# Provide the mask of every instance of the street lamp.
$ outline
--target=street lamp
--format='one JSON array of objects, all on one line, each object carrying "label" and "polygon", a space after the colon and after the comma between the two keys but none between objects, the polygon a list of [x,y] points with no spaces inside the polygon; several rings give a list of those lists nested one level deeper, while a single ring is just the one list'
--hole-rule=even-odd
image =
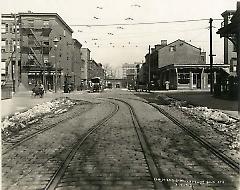
[{"label": "street lamp", "polygon": [[59,41],[56,36],[54,40],[53,39],[55,50],[55,94],[57,91],[57,58],[56,60],[57,54],[57,44]]}]

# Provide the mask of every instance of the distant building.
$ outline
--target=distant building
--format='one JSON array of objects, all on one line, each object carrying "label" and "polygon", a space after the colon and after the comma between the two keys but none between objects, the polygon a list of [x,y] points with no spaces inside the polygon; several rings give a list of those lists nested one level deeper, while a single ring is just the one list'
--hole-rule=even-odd
[{"label": "distant building", "polygon": [[83,67],[84,66],[83,63],[84,63],[81,57],[81,49],[82,45],[78,40],[74,39],[73,38],[72,55],[72,67],[73,77],[71,81],[70,82],[74,84],[77,89],[80,89],[82,80],[81,76]]},{"label": "distant building", "polygon": [[88,80],[89,82],[92,78],[99,77],[100,77],[101,80],[104,80],[104,70],[101,63],[96,63],[96,61],[92,60],[91,59],[88,65]]},{"label": "distant building", "polygon": [[137,67],[136,67],[138,63],[130,64],[126,63],[122,65],[122,75],[123,79],[126,79],[127,77],[127,75],[132,75],[136,76],[137,74]]},{"label": "distant building", "polygon": [[[161,89],[165,89],[166,82],[169,82],[170,89],[176,89],[187,88],[191,89],[196,88],[200,88],[202,89],[209,88],[209,66],[206,62],[206,52],[202,52],[201,49],[194,46],[182,40],[179,39],[167,45],[166,41],[162,41],[161,45],[157,45],[151,49],[150,58],[150,81],[154,86],[153,88]],[[139,72],[140,76],[140,82],[147,84],[149,81],[149,53],[145,57],[146,60]],[[214,65],[215,77],[216,79],[216,75],[221,73],[223,75],[227,74],[222,68],[228,69],[230,66],[221,64],[219,65]]]},{"label": "distant building", "polygon": [[87,48],[81,48],[81,58],[83,61],[83,66],[81,72],[81,77],[85,85],[87,85],[88,73],[88,66],[90,62],[90,53],[91,51]]}]

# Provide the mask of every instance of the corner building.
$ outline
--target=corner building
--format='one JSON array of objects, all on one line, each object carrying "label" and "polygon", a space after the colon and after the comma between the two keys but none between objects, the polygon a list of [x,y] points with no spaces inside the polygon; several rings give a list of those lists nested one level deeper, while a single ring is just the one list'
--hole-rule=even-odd
[{"label": "corner building", "polygon": [[[20,33],[21,55],[21,74],[22,78],[21,81],[23,85],[29,89],[31,89],[36,83],[40,81],[44,84],[46,88],[53,89],[56,84],[57,89],[62,88],[64,81],[68,78],[73,78],[74,74],[72,71],[71,48],[69,48],[73,45],[72,36],[73,30],[69,27],[59,15],[55,13],[19,13]],[[58,40],[57,46],[54,46],[54,42],[53,42],[56,37]],[[54,78],[57,77],[57,80]]]}]

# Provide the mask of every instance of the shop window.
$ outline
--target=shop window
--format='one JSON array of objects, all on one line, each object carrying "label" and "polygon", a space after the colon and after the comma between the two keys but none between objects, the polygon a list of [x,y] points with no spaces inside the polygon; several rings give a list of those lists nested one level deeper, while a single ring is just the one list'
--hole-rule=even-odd
[{"label": "shop window", "polygon": [[178,76],[178,83],[181,84],[189,84],[190,82],[190,74],[186,73],[179,73]]}]

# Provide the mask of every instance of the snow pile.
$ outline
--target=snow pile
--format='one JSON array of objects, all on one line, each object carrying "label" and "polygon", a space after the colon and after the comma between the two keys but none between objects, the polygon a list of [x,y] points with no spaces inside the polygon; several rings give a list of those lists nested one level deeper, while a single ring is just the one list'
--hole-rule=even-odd
[{"label": "snow pile", "polygon": [[21,130],[38,121],[44,116],[47,114],[58,114],[66,112],[69,108],[76,104],[70,100],[66,98],[60,98],[54,100],[50,102],[46,102],[42,104],[39,104],[24,112],[18,113],[20,112],[15,113],[13,116],[4,118],[1,124],[1,131],[3,136],[7,136],[13,133],[16,133]]},{"label": "snow pile", "polygon": [[210,121],[217,122],[221,123],[230,124],[236,122],[237,120],[230,117],[226,114],[218,110],[212,109],[205,107],[186,107],[182,106],[181,109],[191,115],[193,115],[201,118],[207,121],[209,121],[208,123],[213,123]]},{"label": "snow pile", "polygon": [[232,149],[239,151],[240,149],[240,119],[237,119],[230,117],[226,114],[218,110],[205,107],[191,107],[179,106],[180,109],[184,112],[191,116],[202,123],[202,121],[206,122],[212,128],[219,133],[228,137],[228,140],[229,148]]}]

